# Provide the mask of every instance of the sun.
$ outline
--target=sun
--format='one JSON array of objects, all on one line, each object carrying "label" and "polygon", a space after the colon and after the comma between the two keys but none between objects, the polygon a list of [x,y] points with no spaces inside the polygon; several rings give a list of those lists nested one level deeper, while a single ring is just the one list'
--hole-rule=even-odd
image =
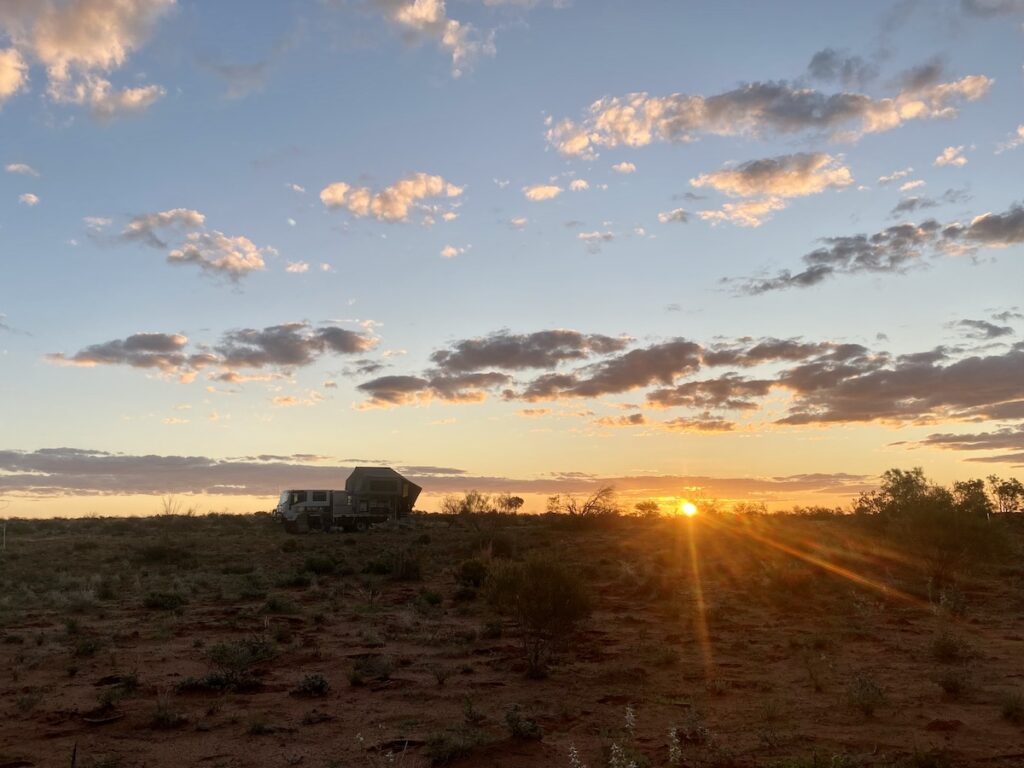
[{"label": "sun", "polygon": [[689,501],[684,501],[680,503],[679,509],[680,513],[688,517],[693,517],[698,513],[698,509],[696,505]]}]

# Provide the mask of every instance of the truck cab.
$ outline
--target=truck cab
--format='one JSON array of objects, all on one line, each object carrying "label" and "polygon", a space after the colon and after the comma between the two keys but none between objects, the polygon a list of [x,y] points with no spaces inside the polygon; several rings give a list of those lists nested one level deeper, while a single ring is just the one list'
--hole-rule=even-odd
[{"label": "truck cab", "polygon": [[345,491],[317,490],[284,490],[280,496],[275,515],[285,524],[286,529],[301,532],[311,529],[329,529],[333,520],[333,504],[335,494],[347,495]]}]

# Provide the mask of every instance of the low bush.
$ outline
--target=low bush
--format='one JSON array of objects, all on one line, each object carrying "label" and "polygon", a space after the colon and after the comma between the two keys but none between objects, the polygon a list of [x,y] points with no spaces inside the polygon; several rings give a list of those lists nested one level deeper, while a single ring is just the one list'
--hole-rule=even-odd
[{"label": "low bush", "polygon": [[163,592],[153,591],[147,593],[143,600],[143,607],[149,610],[158,610],[173,611],[178,609],[185,605],[187,601],[183,595],[173,592]]},{"label": "low bush", "polygon": [[294,690],[294,694],[298,696],[313,698],[320,698],[326,696],[330,689],[329,683],[324,676],[318,673],[314,673],[305,675]]}]

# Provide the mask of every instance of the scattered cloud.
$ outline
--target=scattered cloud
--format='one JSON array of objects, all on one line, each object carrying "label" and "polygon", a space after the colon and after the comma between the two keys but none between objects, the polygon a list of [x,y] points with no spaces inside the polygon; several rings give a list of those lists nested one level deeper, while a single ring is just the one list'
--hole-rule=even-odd
[{"label": "scattered cloud", "polygon": [[36,195],[32,193],[24,193],[18,196],[18,200],[23,204],[30,207],[35,206],[40,202],[40,198]]},{"label": "scattered cloud", "polygon": [[950,146],[946,147],[934,160],[933,165],[937,167],[943,167],[948,166],[961,167],[966,165],[968,161],[963,155],[964,145],[954,147]]},{"label": "scattered cloud", "polygon": [[515,217],[509,220],[509,224],[512,228],[517,229],[521,229],[525,228],[528,223],[528,219],[525,217]]},{"label": "scattered cloud", "polygon": [[466,252],[467,248],[466,246],[458,247],[448,244],[441,249],[440,254],[442,258],[447,259],[453,258]]},{"label": "scattered cloud", "polygon": [[1005,151],[1012,150],[1024,144],[1024,124],[1018,126],[1014,133],[1011,134],[1005,142],[998,144],[995,153],[999,154]]},{"label": "scattered cloud", "polygon": [[991,340],[1014,334],[1014,329],[1009,326],[1000,326],[985,320],[963,319],[954,324],[959,328],[964,331],[969,338],[980,340]]},{"label": "scattered cloud", "polygon": [[913,180],[903,183],[899,188],[899,192],[905,192],[925,186],[927,184],[922,180]]},{"label": "scattered cloud", "polygon": [[657,216],[659,223],[665,224],[670,222],[685,223],[689,222],[689,215],[687,211],[682,208],[678,208],[664,212],[659,212]]},{"label": "scattered cloud", "polygon": [[825,48],[815,53],[808,65],[807,71],[810,77],[824,82],[837,83],[846,88],[862,88],[875,79],[879,74],[876,66],[866,61],[859,56],[852,56],[843,51],[837,51],[831,48]]},{"label": "scattered cloud", "polygon": [[22,163],[12,163],[5,166],[6,172],[16,174],[26,175],[36,177],[40,176],[39,172],[29,165]]},{"label": "scattered cloud", "polygon": [[603,97],[592,104],[580,120],[550,120],[546,139],[564,156],[594,157],[599,149],[623,146],[638,147],[657,142],[682,143],[696,140],[700,135],[787,135],[802,132],[827,132],[835,139],[855,139],[865,134],[889,131],[911,120],[954,117],[959,103],[979,100],[987,94],[994,82],[984,75],[972,75],[950,82],[939,82],[940,71],[928,70],[928,76],[905,77],[903,87],[891,97],[877,99],[856,92],[825,93],[788,81],[752,82],[713,96],[680,94],[655,96],[645,93]]},{"label": "scattered cloud", "polygon": [[623,161],[612,166],[612,170],[617,173],[624,174],[633,174],[636,170],[636,165],[630,162]]},{"label": "scattered cloud", "polygon": [[343,208],[359,218],[371,216],[379,220],[391,222],[407,221],[411,210],[417,209],[427,212],[421,201],[432,199],[452,199],[462,195],[463,188],[455,185],[440,176],[418,172],[410,175],[376,192],[367,187],[353,186],[345,182],[336,182],[329,185],[320,192],[320,199],[327,209]]},{"label": "scattered cloud", "polygon": [[786,202],[779,198],[768,198],[761,200],[754,200],[737,203],[725,203],[720,210],[706,210],[698,211],[697,215],[703,220],[716,224],[725,222],[745,227],[758,227],[767,220],[771,218],[772,213],[786,208]]},{"label": "scattered cloud", "polygon": [[959,204],[967,201],[970,197],[965,190],[949,189],[937,198],[922,196],[909,196],[902,199],[890,212],[890,217],[894,218],[920,210],[936,207],[946,204]]},{"label": "scattered cloud", "polygon": [[615,237],[614,233],[607,231],[591,231],[577,233],[577,239],[583,242],[590,253],[599,253],[602,245],[614,241]]},{"label": "scattered cloud", "polygon": [[888,175],[884,175],[878,178],[878,183],[885,185],[898,181],[910,175],[913,171],[913,167],[908,167],[904,169],[895,171]]},{"label": "scattered cloud", "polygon": [[[167,243],[156,234],[161,230],[172,228],[195,228],[202,227],[205,222],[205,215],[193,209],[177,208],[165,211],[143,214],[133,217],[122,231],[120,236],[123,241],[138,241],[157,248],[167,248]],[[104,226],[110,223],[110,219],[103,219],[96,217],[90,217],[86,221],[92,229],[92,223],[99,224],[105,222]]]},{"label": "scattered cloud", "polygon": [[689,181],[696,188],[708,187],[734,197],[751,197],[766,196],[784,198],[797,197],[818,194],[830,189],[848,187],[854,180],[849,169],[833,156],[823,153],[799,153],[745,162],[735,167],[701,175]]},{"label": "scattered cloud", "polygon": [[30,59],[43,65],[47,80],[46,96],[54,102],[88,106],[95,116],[102,119],[142,112],[165,94],[165,89],[157,84],[118,89],[105,76],[124,65],[130,55],[144,44],[159,20],[175,6],[175,0],[80,0],[64,3],[53,0],[29,0],[0,5],[0,29],[13,41],[15,48],[0,52],[0,101],[23,88],[29,75],[26,61]]},{"label": "scattered cloud", "polygon": [[462,373],[494,368],[505,370],[516,370],[554,367],[561,363],[582,360],[595,355],[600,356],[623,350],[629,345],[629,339],[625,337],[611,337],[599,334],[584,334],[575,330],[557,329],[524,334],[515,334],[505,330],[495,332],[487,336],[460,340],[441,350],[435,351],[429,359],[444,373]]},{"label": "scattered cloud", "polygon": [[961,7],[966,13],[977,16],[989,17],[1019,13],[1024,13],[1024,0],[961,0]]},{"label": "scattered cloud", "polygon": [[226,277],[233,281],[237,281],[254,271],[265,269],[264,255],[276,253],[274,248],[257,246],[245,236],[228,236],[218,231],[188,233],[184,245],[169,252],[167,259],[170,264],[193,264],[198,266],[205,272]]},{"label": "scattered cloud", "polygon": [[542,201],[552,199],[562,193],[563,189],[558,186],[547,184],[542,184],[524,187],[523,192],[526,198],[531,201]]},{"label": "scattered cloud", "polygon": [[583,179],[575,179],[570,182],[570,191],[584,191],[589,189],[590,187],[589,183]]},{"label": "scattered cloud", "polygon": [[298,274],[309,272],[309,263],[302,261],[297,262],[288,262],[285,271],[289,273]]},{"label": "scattered cloud", "polygon": [[306,190],[304,187],[294,183],[286,183],[285,187],[290,190],[298,194],[305,194]]},{"label": "scattered cloud", "polygon": [[406,33],[409,41],[431,40],[451,57],[451,75],[457,79],[468,71],[481,56],[495,56],[494,32],[482,34],[470,24],[448,17],[444,0],[371,0],[390,22]]}]

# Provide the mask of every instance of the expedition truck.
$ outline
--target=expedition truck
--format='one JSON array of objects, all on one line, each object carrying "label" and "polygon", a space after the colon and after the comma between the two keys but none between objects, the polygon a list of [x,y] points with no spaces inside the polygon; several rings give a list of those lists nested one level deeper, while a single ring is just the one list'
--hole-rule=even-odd
[{"label": "expedition truck", "polygon": [[364,530],[372,524],[407,517],[411,512],[422,489],[389,467],[356,467],[346,481],[344,490],[286,490],[282,492],[275,514],[283,523],[286,531],[293,533],[303,533],[312,530],[325,530],[338,529],[346,531]]}]

